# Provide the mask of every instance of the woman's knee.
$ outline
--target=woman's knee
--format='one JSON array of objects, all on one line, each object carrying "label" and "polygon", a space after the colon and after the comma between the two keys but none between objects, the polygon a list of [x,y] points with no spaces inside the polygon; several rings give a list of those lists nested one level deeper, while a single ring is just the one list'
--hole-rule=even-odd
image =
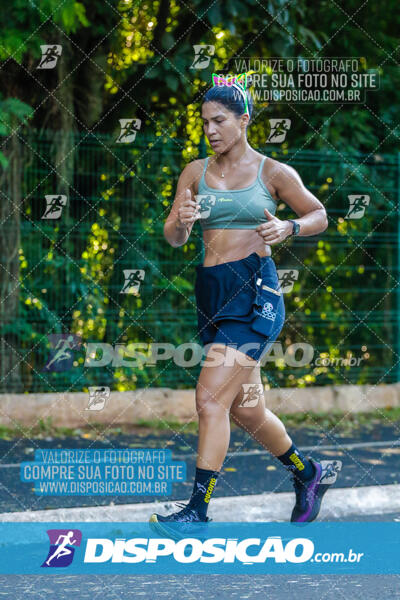
[{"label": "woman's knee", "polygon": [[200,418],[205,417],[203,418],[218,416],[222,413],[227,413],[227,410],[223,402],[223,398],[215,390],[206,388],[200,385],[197,385],[196,390],[196,410]]}]

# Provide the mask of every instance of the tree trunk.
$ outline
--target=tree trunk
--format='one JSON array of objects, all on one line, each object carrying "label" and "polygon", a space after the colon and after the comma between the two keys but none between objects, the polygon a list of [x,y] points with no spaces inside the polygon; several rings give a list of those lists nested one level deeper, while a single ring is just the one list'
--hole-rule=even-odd
[{"label": "tree trunk", "polygon": [[[70,232],[75,221],[74,216],[74,201],[81,203],[81,199],[73,193],[74,179],[74,147],[75,143],[74,132],[75,124],[73,95],[74,91],[74,79],[69,74],[71,70],[71,62],[70,58],[73,54],[70,42],[60,34],[59,42],[63,46],[62,54],[57,63],[57,81],[58,89],[54,94],[55,98],[51,111],[54,116],[56,116],[54,125],[56,129],[50,149],[51,162],[55,170],[55,177],[56,187],[52,193],[67,196],[67,203],[64,208],[59,222],[60,226],[59,239],[63,240],[56,245],[65,262],[64,267],[59,273],[58,289],[63,289],[62,297],[64,304],[53,308],[62,324],[64,331],[70,331],[72,318],[70,309],[73,302],[70,295],[71,281],[76,279],[79,275],[75,263],[77,259],[75,246]],[[77,235],[75,229],[73,235]]]},{"label": "tree trunk", "polygon": [[20,229],[21,185],[21,145],[16,134],[12,135],[3,148],[3,152],[9,161],[8,166],[3,171],[0,177],[0,325],[0,393],[22,392],[21,367],[22,362],[20,338],[17,327],[19,307],[19,263]]}]

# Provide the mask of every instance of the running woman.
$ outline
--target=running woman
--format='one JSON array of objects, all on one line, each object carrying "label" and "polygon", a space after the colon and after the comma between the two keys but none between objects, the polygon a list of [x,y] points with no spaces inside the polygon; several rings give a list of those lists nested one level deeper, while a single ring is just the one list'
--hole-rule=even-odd
[{"label": "running woman", "polygon": [[[261,388],[260,362],[280,333],[285,319],[284,301],[270,247],[293,235],[310,236],[323,232],[328,226],[326,212],[322,204],[304,185],[299,175],[292,167],[260,154],[249,145],[246,133],[253,109],[252,99],[246,88],[246,73],[227,81],[213,75],[214,86],[205,94],[202,106],[203,131],[216,155],[189,163],[181,173],[173,205],[164,227],[164,236],[171,246],[178,247],[187,243],[194,223],[198,220],[201,225],[205,250],[204,264],[198,265],[195,286],[199,335],[206,348],[206,355],[196,388],[196,408],[199,420],[198,452],[193,490],[188,504],[176,503],[182,509],[167,516],[152,514],[150,521],[154,527],[168,531],[168,522],[192,524],[211,521],[206,513],[229,446],[230,434],[230,417],[279,460],[292,476],[296,499],[291,516],[291,522],[311,522],[318,516],[322,497],[332,481],[317,460],[302,454],[288,434],[282,421],[265,407],[263,393],[256,405],[244,402],[244,383]],[[278,219],[275,215],[278,200],[286,203],[299,217],[295,221]],[[341,464],[338,460],[335,464],[340,469]]]}]

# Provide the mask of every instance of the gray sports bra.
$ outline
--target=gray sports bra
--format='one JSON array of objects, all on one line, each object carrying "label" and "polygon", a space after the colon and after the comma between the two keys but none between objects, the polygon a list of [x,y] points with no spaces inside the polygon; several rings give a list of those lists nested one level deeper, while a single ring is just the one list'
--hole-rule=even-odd
[{"label": "gray sports bra", "polygon": [[231,190],[221,190],[208,187],[205,181],[205,174],[208,163],[208,158],[206,159],[201,179],[199,183],[196,199],[200,204],[200,224],[203,230],[210,229],[255,229],[259,224],[268,221],[263,211],[266,207],[271,214],[275,214],[277,205],[261,178],[262,170],[266,157],[262,158],[256,179],[252,185],[241,189]]}]

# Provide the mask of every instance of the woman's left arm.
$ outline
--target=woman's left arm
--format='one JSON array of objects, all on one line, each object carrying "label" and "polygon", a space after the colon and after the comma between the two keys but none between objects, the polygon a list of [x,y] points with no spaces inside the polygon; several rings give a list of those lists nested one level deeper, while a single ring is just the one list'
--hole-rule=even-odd
[{"label": "woman's left arm", "polygon": [[[273,181],[274,187],[279,198],[289,206],[297,214],[299,218],[294,219],[300,226],[299,236],[309,236],[318,234],[325,230],[328,226],[328,221],[326,211],[322,204],[304,185],[297,171],[288,165],[280,163],[273,175]],[[258,232],[263,238],[265,243],[270,244],[279,243],[291,235],[293,228],[292,222],[286,220],[282,220],[272,215],[265,208],[265,213],[269,221],[261,225],[256,228]]]}]

